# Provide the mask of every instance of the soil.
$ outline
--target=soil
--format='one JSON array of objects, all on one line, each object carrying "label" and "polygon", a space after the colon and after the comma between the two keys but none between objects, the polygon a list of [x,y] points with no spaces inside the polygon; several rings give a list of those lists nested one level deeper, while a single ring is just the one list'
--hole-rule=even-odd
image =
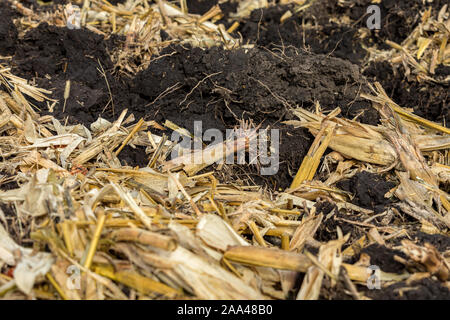
[{"label": "soil", "polygon": [[[398,105],[410,107],[414,109],[414,113],[430,120],[447,124],[450,119],[450,84],[426,83],[417,82],[414,78],[407,79],[403,68],[394,68],[387,62],[374,62],[363,72],[366,76],[374,81],[380,82],[387,93]],[[437,74],[441,76],[448,76],[448,68],[441,68]]]},{"label": "soil", "polygon": [[130,147],[132,146],[126,145],[122,150],[119,156],[122,165],[135,166],[144,167],[148,165],[149,159],[146,154],[145,151],[146,148],[141,146],[135,146],[135,148]]},{"label": "soil", "polygon": [[365,287],[361,287],[361,289],[366,290],[365,295],[372,299],[381,300],[450,300],[450,290],[442,284],[442,282],[432,278],[426,278],[421,280],[412,282],[411,284],[408,284],[404,281],[396,283],[381,290],[369,290]]},{"label": "soil", "polygon": [[[340,105],[344,116],[353,117],[361,111],[366,111],[360,120],[366,123],[375,124],[379,118],[367,102],[357,98],[358,92],[367,92],[367,86],[357,67],[343,60],[307,54],[292,50],[287,50],[282,57],[261,49],[227,51],[217,48],[203,50],[199,48],[187,49],[180,47],[169,48],[171,55],[157,60],[130,81],[112,77],[112,63],[107,53],[107,43],[98,35],[86,30],[69,30],[48,25],[44,23],[29,32],[20,40],[13,60],[15,72],[48,88],[54,88],[54,98],[62,98],[66,80],[71,80],[75,96],[78,90],[78,102],[70,97],[67,102],[66,113],[62,114],[62,107],[56,108],[55,115],[61,118],[66,115],[79,122],[89,124],[100,114],[109,98],[99,91],[107,91],[105,79],[98,70],[102,66],[106,73],[119,112],[123,107],[120,102],[125,102],[136,116],[156,116],[156,120],[166,119],[182,121],[178,125],[193,128],[192,117],[203,121],[205,129],[212,127],[221,129],[237,123],[236,118],[252,117],[257,124],[265,119],[268,125],[293,117],[288,113],[288,106],[300,106],[311,108],[317,99],[326,111]],[[163,96],[164,91],[178,83],[180,88]]]},{"label": "soil", "polygon": [[340,181],[337,183],[337,187],[342,190],[352,193],[354,196],[352,203],[363,208],[374,210],[376,214],[384,211],[387,205],[392,202],[389,198],[385,198],[385,194],[390,190],[396,186],[392,181],[388,181],[382,176],[366,171],[362,171],[353,176],[352,178]]},{"label": "soil", "polygon": [[393,256],[398,256],[407,259],[407,256],[401,251],[388,248],[388,247],[377,244],[373,244],[369,246],[362,249],[359,255],[355,255],[354,259],[351,263],[357,262],[359,259],[361,254],[364,253],[370,256],[370,264],[377,266],[384,272],[395,273],[399,274],[405,271],[405,266],[399,262],[395,261]]},{"label": "soil", "polygon": [[0,190],[6,191],[8,190],[15,189],[19,187],[18,183],[14,180],[8,180],[13,177],[10,173],[2,171],[0,171],[0,173],[1,181],[8,181],[5,183],[6,182],[0,182]]},{"label": "soil", "polygon": [[12,20],[13,10],[8,7],[7,5],[0,3],[0,17],[3,17],[0,20],[0,54],[5,56],[13,54],[15,50],[15,44],[18,37],[18,33],[17,29]]},{"label": "soil", "polygon": [[[71,1],[67,0],[43,0],[39,1],[44,5],[40,5],[38,1],[36,0],[22,0],[21,3],[27,7],[31,7],[32,5],[34,10],[45,10],[51,8],[55,5],[62,5],[66,4],[70,2],[73,4],[77,4],[80,5],[80,1],[74,0]],[[111,0],[110,3],[117,3],[121,1],[122,0]]]},{"label": "soil", "polygon": [[[316,214],[322,213],[324,217],[322,222],[317,231],[315,235],[315,239],[324,243],[325,243],[331,240],[335,240],[338,238],[337,229],[338,226],[341,229],[344,235],[350,233],[350,238],[348,242],[349,244],[358,239],[364,232],[358,228],[354,225],[347,221],[356,221],[361,220],[359,216],[344,212],[338,211],[336,204],[326,201],[318,201],[315,206],[316,208]],[[348,220],[344,221],[342,219]]]},{"label": "soil", "polygon": [[[343,60],[301,53],[295,50],[287,50],[283,56],[278,56],[270,52],[258,49],[226,51],[218,48],[203,50],[199,48],[185,49],[181,47],[174,47],[171,54],[154,62],[145,70],[136,76],[131,91],[153,104],[146,106],[137,106],[132,110],[138,113],[156,114],[156,119],[167,118],[189,129],[193,126],[190,114],[195,114],[197,119],[203,121],[203,127],[225,128],[237,124],[237,120],[252,118],[255,123],[273,124],[293,118],[289,111],[290,107],[300,106],[311,109],[317,99],[326,110],[341,106],[344,116],[354,116],[360,111],[366,111],[361,119],[363,122],[375,124],[379,118],[369,104],[357,98],[357,93],[367,91],[366,83],[355,66]],[[156,100],[167,88],[174,87],[178,83],[180,88]]]},{"label": "soil", "polygon": [[[87,125],[96,120],[102,109],[107,103],[109,99],[107,84],[99,69],[104,68],[107,78],[114,86],[119,87],[119,83],[111,75],[113,65],[107,52],[106,43],[102,37],[89,31],[81,30],[70,30],[66,28],[60,28],[43,23],[28,32],[18,43],[16,53],[13,58],[14,72],[30,80],[34,79],[38,85],[46,87],[53,91],[53,97],[60,99],[60,104],[55,107],[54,115],[61,120],[67,115],[72,122],[80,122]],[[67,80],[71,81],[70,97],[67,101],[67,113],[63,113],[64,92]]]},{"label": "soil", "polygon": [[[236,32],[242,34],[244,41],[257,44],[262,47],[281,50],[289,46],[293,46],[302,50],[338,57],[367,68],[364,74],[371,81],[380,81],[393,100],[402,106],[413,107],[417,114],[430,120],[447,123],[449,115],[449,85],[420,83],[413,79],[405,81],[404,70],[393,70],[387,62],[367,64],[367,53],[363,46],[386,50],[390,49],[384,42],[388,40],[400,43],[410,34],[420,21],[421,14],[427,7],[431,5],[433,14],[447,2],[438,0],[424,6],[421,0],[395,1],[383,1],[379,4],[381,11],[381,30],[370,30],[366,28],[366,9],[371,4],[370,0],[353,1],[348,5],[332,0],[318,0],[309,8],[280,23],[280,19],[285,12],[294,8],[290,5],[270,7],[265,9],[257,9],[253,11],[249,19],[241,22],[241,26]],[[448,67],[441,67],[436,73],[437,77],[445,78],[449,72]],[[343,16],[349,17],[349,21],[342,21]]]},{"label": "soil", "polygon": [[223,23],[227,25],[227,21],[230,14],[236,12],[237,7],[238,5],[238,1],[230,1],[224,2],[217,0],[186,0],[189,14],[197,14],[202,15],[209,11],[212,7],[218,4],[222,12],[223,16],[218,23]]},{"label": "soil", "polygon": [[[322,8],[318,9],[314,6],[308,10],[303,14],[295,15],[280,24],[280,19],[287,10],[292,10],[292,6],[286,5],[254,10],[248,20],[236,31],[241,33],[245,41],[252,42],[264,47],[273,48],[280,48],[292,46],[316,53],[330,54],[336,57],[347,59],[353,63],[357,63],[363,60],[366,54],[365,50],[361,46],[357,38],[357,29],[350,26],[344,26],[328,21],[331,15]],[[314,24],[312,26],[304,27],[309,22]],[[326,1],[325,5],[329,5],[331,2]],[[311,16],[314,16],[315,20],[311,21]],[[316,5],[322,5],[323,1]]]},{"label": "soil", "polygon": [[[286,47],[290,45],[300,48],[309,49],[316,53],[323,53],[347,59],[354,63],[361,64],[367,52],[360,43],[369,46],[376,46],[380,49],[388,49],[385,40],[389,40],[400,43],[407,37],[420,21],[420,14],[426,8],[421,0],[395,1],[396,0],[382,1],[379,5],[381,13],[381,29],[371,31],[366,28],[367,17],[366,10],[372,4],[372,0],[362,0],[345,3],[332,0],[317,0],[307,9],[295,14],[291,5],[278,6],[254,10],[249,18],[243,21],[236,32],[240,32],[245,40],[266,47]],[[440,9],[447,2],[444,0],[436,0],[428,5],[433,7],[433,13]],[[281,24],[280,19],[289,9],[293,15]],[[365,28],[369,35],[365,37],[361,41],[361,28]],[[344,21],[342,17],[349,17]]]},{"label": "soil", "polygon": [[[121,4],[126,2],[126,0],[112,0],[108,1],[108,2],[114,5]],[[61,1],[66,1],[64,0],[63,0]]]},{"label": "soil", "polygon": [[[419,231],[417,231],[412,237],[413,241],[419,245],[423,245],[422,246],[426,243],[428,243],[432,245],[440,252],[445,252],[449,250],[450,250],[450,237],[444,235],[438,234],[429,234]],[[398,238],[395,243],[396,245],[400,244],[402,240],[406,239],[411,240],[411,239],[405,238]]]},{"label": "soil", "polygon": [[202,15],[207,12],[220,1],[216,0],[187,0],[186,3],[188,8],[188,12],[192,14],[197,14]]},{"label": "soil", "polygon": [[[203,130],[214,128],[222,130],[236,126],[241,119],[252,119],[256,125],[268,126],[281,128],[280,167],[279,174],[267,183],[274,189],[288,187],[313,139],[305,129],[285,128],[280,121],[294,119],[289,109],[297,106],[312,109],[317,100],[326,111],[341,106],[343,116],[353,118],[362,111],[360,122],[374,124],[378,123],[378,115],[369,103],[358,98],[358,93],[368,91],[366,82],[355,65],[341,59],[305,53],[294,49],[287,49],[281,56],[262,49],[224,51],[218,47],[209,49],[174,47],[167,48],[163,53],[171,53],[156,60],[145,70],[132,79],[115,76],[113,66],[108,54],[108,49],[121,39],[112,39],[105,41],[103,37],[86,30],[71,30],[56,27],[43,23],[18,40],[13,62],[15,73],[30,80],[34,79],[39,86],[53,90],[52,96],[60,101],[52,114],[61,119],[68,118],[69,123],[80,123],[88,125],[101,116],[112,121],[126,107],[138,118],[142,117],[163,123],[167,119],[192,132],[194,121],[202,121]],[[142,165],[143,161],[135,161],[132,149],[121,152],[121,158],[131,165]],[[71,89],[63,112],[64,92],[67,80],[71,81]],[[250,174],[260,181],[268,180],[259,178],[249,169],[244,174]],[[112,93],[114,108],[110,101],[108,86]],[[44,114],[49,112],[42,105]],[[171,92],[165,91],[169,88],[175,88]]]},{"label": "soil", "polygon": [[[378,113],[368,103],[357,97],[359,93],[368,92],[368,82],[379,81],[393,100],[403,107],[414,108],[415,113],[430,120],[447,123],[450,110],[448,84],[418,82],[414,77],[407,77],[403,66],[393,68],[388,62],[368,62],[365,46],[387,49],[386,40],[401,43],[417,25],[426,6],[419,0],[396,1],[386,0],[381,2],[382,30],[370,31],[366,28],[365,11],[371,0],[352,1],[353,6],[344,1],[316,0],[311,7],[280,23],[281,15],[294,8],[289,5],[254,10],[249,18],[242,19],[235,35],[242,35],[244,42],[256,44],[254,49],[223,50],[219,48],[204,49],[176,46],[168,47],[144,70],[132,78],[127,78],[116,71],[110,57],[112,49],[123,46],[123,39],[115,36],[106,39],[85,29],[73,30],[41,24],[20,38],[12,19],[19,14],[0,1],[0,55],[12,55],[13,73],[54,92],[50,95],[60,101],[51,114],[59,119],[88,126],[100,116],[113,121],[125,107],[137,117],[162,122],[169,120],[193,132],[194,121],[202,121],[203,131],[212,128],[223,130],[239,125],[240,120],[252,120],[255,124],[280,130],[280,170],[275,176],[261,176],[256,166],[234,166],[227,178],[267,186],[271,191],[283,190],[289,186],[313,140],[307,130],[284,125],[282,121],[295,119],[289,108],[300,106],[312,111],[316,100],[326,112],[340,106],[343,117],[352,118],[358,115],[360,122],[376,125],[379,121]],[[353,194],[352,203],[378,213],[385,211],[394,201],[383,196],[396,185],[383,176],[364,171],[337,183],[336,187]],[[324,243],[337,238],[336,227],[351,235],[347,246],[365,234],[368,228],[355,225],[371,216],[339,209],[324,198],[316,203],[316,213],[324,213],[324,219],[314,238]],[[369,290],[362,285],[357,289],[372,299],[450,299],[450,291],[437,280],[430,278],[408,284],[404,281],[380,290]],[[405,257],[403,253],[387,246],[399,244],[401,237],[384,246],[371,245],[356,253],[349,262],[356,262],[362,253],[369,254],[372,264],[377,265],[385,272],[402,273],[405,267],[393,259],[395,255]],[[450,238],[443,235],[429,235],[419,231],[420,225],[415,221],[408,233],[417,244],[432,243],[441,253],[450,249]],[[142,167],[148,164],[145,148],[126,146],[119,155],[122,164]],[[326,277],[321,292],[321,299],[350,299],[341,276],[335,288]],[[219,0],[191,0],[186,2],[190,13],[203,15]],[[219,4],[225,16],[220,22],[229,26],[234,20],[227,17],[236,10],[237,2]],[[25,0],[23,4],[39,10],[50,10],[67,0],[54,0],[51,5],[41,6],[35,0]],[[10,225],[14,239],[21,245],[24,236],[19,225]],[[436,70],[436,77],[441,80],[450,74],[450,67],[439,66]],[[14,207],[0,204],[8,219],[16,216]],[[68,79],[71,83],[70,95],[63,112],[64,92]],[[434,12],[442,7],[445,1],[436,0],[428,4]],[[1,191],[17,187],[15,181],[0,185]],[[50,114],[48,107],[35,102],[42,110],[40,114]],[[265,237],[268,242],[279,245],[279,238]],[[300,275],[297,290],[305,275]],[[370,224],[380,225],[375,218]],[[124,0],[110,0],[114,4]]]}]

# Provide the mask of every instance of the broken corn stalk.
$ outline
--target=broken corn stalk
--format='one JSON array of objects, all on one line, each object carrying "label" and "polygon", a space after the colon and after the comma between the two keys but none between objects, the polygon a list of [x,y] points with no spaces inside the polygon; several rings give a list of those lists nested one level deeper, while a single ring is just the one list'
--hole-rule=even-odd
[{"label": "broken corn stalk", "polygon": [[164,284],[149,278],[142,276],[135,272],[131,271],[122,271],[114,272],[113,267],[107,266],[95,266],[93,271],[100,275],[111,279],[112,280],[116,281],[136,290],[142,294],[148,295],[153,293],[157,293],[165,295],[170,298],[173,298],[179,294],[180,292],[177,290]]},{"label": "broken corn stalk", "polygon": [[[306,180],[311,180],[314,176],[316,172],[320,162],[320,160],[331,140],[334,133],[335,123],[331,123],[323,127],[316,136],[314,141],[307,154],[303,160],[301,165],[291,185],[290,189],[294,189],[298,187],[303,182]],[[323,141],[321,141],[323,137]]]}]

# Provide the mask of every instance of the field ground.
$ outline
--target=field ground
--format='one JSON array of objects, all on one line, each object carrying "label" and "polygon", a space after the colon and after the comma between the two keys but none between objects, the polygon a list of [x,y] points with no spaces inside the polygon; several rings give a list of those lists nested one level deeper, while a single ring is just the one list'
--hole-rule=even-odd
[{"label": "field ground", "polygon": [[[259,1],[209,0],[178,1],[102,0],[78,1],[4,0],[0,2],[0,209],[0,297],[7,299],[176,299],[450,299],[450,163],[449,150],[450,90],[450,10],[446,1],[332,0]],[[174,131],[185,137],[193,137],[195,121],[201,121],[202,129],[263,128],[279,130],[279,169],[275,175],[260,175],[261,163],[244,164],[188,163],[186,154],[173,159],[170,152],[180,146],[170,139]],[[380,30],[369,30],[367,7],[375,3],[381,12]],[[79,289],[71,289],[70,266],[82,271]],[[79,12],[81,29],[66,27]],[[380,279],[380,289],[368,289],[368,282]],[[250,137],[242,137],[248,162]],[[232,144],[231,153],[241,151]]]}]

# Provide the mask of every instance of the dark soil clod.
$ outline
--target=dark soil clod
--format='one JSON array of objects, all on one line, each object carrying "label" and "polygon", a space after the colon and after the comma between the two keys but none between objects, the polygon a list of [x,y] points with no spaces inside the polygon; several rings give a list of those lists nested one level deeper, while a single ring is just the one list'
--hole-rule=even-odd
[{"label": "dark soil clod", "polygon": [[345,191],[347,191],[355,195],[353,199],[352,203],[364,208],[370,209],[376,212],[380,212],[384,210],[385,206],[389,204],[392,201],[384,196],[390,190],[395,187],[395,183],[386,180],[381,176],[365,171],[363,171],[358,173],[350,179],[344,180],[337,183],[337,187]]}]

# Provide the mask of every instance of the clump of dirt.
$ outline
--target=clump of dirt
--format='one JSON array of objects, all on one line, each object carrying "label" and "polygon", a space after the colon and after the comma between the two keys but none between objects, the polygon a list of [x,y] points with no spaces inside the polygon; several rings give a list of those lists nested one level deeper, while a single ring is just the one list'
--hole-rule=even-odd
[{"label": "clump of dirt", "polygon": [[216,0],[187,0],[186,3],[188,8],[188,12],[192,14],[197,14],[202,15],[207,12],[220,1]]},{"label": "clump of dirt", "polygon": [[16,54],[13,61],[16,65],[16,71],[23,75],[42,77],[49,75],[50,77],[59,76],[64,76],[64,80],[69,79],[73,81],[80,82],[90,87],[95,87],[98,80],[97,68],[100,68],[99,62],[102,64],[103,68],[108,69],[112,68],[112,63],[106,51],[105,41],[103,37],[83,29],[77,30],[72,30],[48,25],[47,23],[42,23],[36,28],[30,30],[19,42]]},{"label": "clump of dirt", "polygon": [[[107,43],[103,37],[83,29],[77,30],[70,30],[66,28],[60,28],[43,23],[31,30],[18,42],[16,53],[13,59],[15,73],[30,80],[35,79],[38,85],[53,91],[52,96],[60,101],[52,114],[60,120],[68,116],[71,122],[82,123],[87,125],[97,119],[107,105],[110,99],[107,82],[116,92],[120,92],[120,82],[111,75],[113,65],[107,52]],[[63,112],[64,92],[67,80],[71,81],[69,98],[66,103],[66,112]],[[48,109],[43,106],[44,114]]]},{"label": "clump of dirt", "polygon": [[[126,2],[126,0],[109,0],[109,4],[110,3],[114,5],[121,4]],[[64,0],[59,0],[62,1],[66,1]]]},{"label": "clump of dirt", "polygon": [[18,33],[17,29],[12,20],[12,15],[13,17],[12,11],[9,7],[4,4],[0,4],[0,17],[2,17],[0,20],[0,55],[9,55],[14,54],[15,50],[15,45],[18,37]]},{"label": "clump of dirt", "polygon": [[[191,127],[189,114],[194,114],[207,125],[211,122],[216,124],[218,118],[223,126],[236,123],[237,119],[252,118],[255,123],[273,123],[292,118],[288,108],[299,106],[311,109],[318,100],[326,111],[340,106],[344,117],[355,117],[360,111],[365,111],[360,120],[366,123],[377,124],[378,116],[369,103],[359,98],[358,94],[367,90],[366,82],[360,75],[357,67],[343,60],[319,55],[304,54],[293,49],[285,51],[282,56],[263,50],[257,49],[225,51],[217,47],[205,50],[194,48],[187,50],[181,47],[175,47],[173,52],[155,61],[145,70],[138,74],[134,80],[135,85],[131,90],[150,102],[145,108],[146,113],[155,114],[159,117],[179,121],[182,126]],[[144,110],[138,107],[133,110],[139,112]]]},{"label": "clump of dirt", "polygon": [[450,250],[450,237],[443,235],[438,234],[434,234],[434,235],[421,232],[418,232],[415,236],[420,244],[422,245],[426,243],[429,243],[435,247],[438,251],[443,252]]},{"label": "clump of dirt", "polygon": [[[356,35],[356,29],[350,27],[328,22],[323,25],[316,25],[303,27],[303,18],[310,19],[308,14],[300,15],[295,15],[280,24],[280,19],[287,10],[292,9],[291,5],[285,6],[278,6],[261,9],[257,9],[252,12],[248,20],[245,20],[237,31],[241,33],[245,41],[251,42],[263,47],[271,48],[280,48],[292,46],[316,53],[330,54],[336,57],[346,59],[354,63],[360,62],[364,57],[366,53],[357,40]],[[323,12],[319,13],[323,16]]]},{"label": "clump of dirt", "polygon": [[[61,0],[41,0],[39,3],[38,0],[23,0],[21,1],[25,6],[29,7],[33,6],[33,9],[42,10],[49,10],[54,8],[54,6],[59,5],[63,5],[68,3],[71,2],[75,5],[77,1]],[[110,2],[114,4],[121,1],[125,1],[123,0],[111,0]],[[80,5],[79,2],[78,5]]]},{"label": "clump of dirt", "polygon": [[275,189],[280,189],[284,190],[290,186],[301,164],[304,157],[305,157],[314,138],[312,136],[305,128],[294,128],[290,127],[279,127],[280,133],[280,166],[278,174],[269,177],[277,182],[269,184]]},{"label": "clump of dirt", "polygon": [[318,214],[322,213],[325,217],[333,211],[333,210],[337,209],[337,208],[336,204],[328,201],[317,201],[315,205],[316,211],[317,215]]},{"label": "clump of dirt", "polygon": [[395,187],[395,183],[391,181],[387,181],[384,177],[367,171],[363,171],[354,175],[352,178],[340,181],[336,184],[338,188],[351,193],[355,195],[354,196],[352,203],[363,208],[374,210],[377,213],[382,212],[391,201],[389,198],[385,198],[385,194],[390,190]]},{"label": "clump of dirt", "polygon": [[135,146],[134,148],[128,145],[126,145],[122,150],[119,155],[119,158],[122,164],[122,165],[145,167],[148,165],[149,160],[145,152],[145,147],[139,146]]},{"label": "clump of dirt", "polygon": [[398,256],[406,259],[407,257],[402,251],[391,249],[385,246],[377,244],[372,244],[362,249],[359,255],[355,256],[353,263],[359,260],[361,254],[364,253],[370,256],[370,264],[373,265],[378,266],[382,271],[392,273],[401,273],[405,270],[405,266],[399,262],[395,261],[393,256]]},{"label": "clump of dirt", "polygon": [[228,24],[227,21],[230,14],[236,11],[238,5],[238,1],[230,1],[208,0],[186,0],[189,14],[197,14],[202,15],[209,11],[213,7],[218,4],[223,15],[223,17],[217,22],[217,24],[221,23]]},{"label": "clump of dirt", "polygon": [[441,79],[439,80],[443,80],[449,76],[450,76],[450,66],[448,66],[440,65],[436,67],[435,73],[435,77],[439,79],[440,77]]},{"label": "clump of dirt", "polygon": [[[376,4],[380,9],[381,19],[380,24],[381,28],[378,30],[375,29],[370,31],[367,27],[367,20],[369,16],[367,9],[374,4],[372,0],[362,0],[347,2],[341,2],[330,0],[319,0],[303,13],[304,16],[313,16],[320,25],[326,25],[330,23],[330,20],[338,21],[342,24],[346,24],[350,26],[358,32],[362,28],[369,32],[368,37],[364,37],[362,40],[365,44],[372,45],[376,45],[381,49],[385,49],[390,48],[384,43],[387,39],[395,42],[400,43],[408,37],[420,21],[421,16],[428,7],[432,7],[432,14],[437,13],[447,2],[444,0],[439,0],[431,1],[425,5],[423,0],[412,0],[400,1],[392,0],[382,1]],[[342,21],[348,17],[350,21]]]},{"label": "clump of dirt", "polygon": [[[323,220],[316,233],[315,239],[324,243],[338,238],[337,227],[341,229],[344,235],[350,233],[350,239],[348,243],[350,243],[360,237],[364,234],[364,230],[360,229],[350,222],[353,221],[360,221],[361,217],[358,215],[354,215],[350,213],[339,211],[336,205],[327,201],[320,201],[315,204],[317,214],[322,213],[324,217]],[[343,247],[349,246],[347,244]]]},{"label": "clump of dirt", "polygon": [[438,280],[430,278],[427,278],[415,281],[410,284],[406,283],[406,281],[398,282],[380,290],[369,290],[365,287],[361,287],[365,291],[365,295],[372,299],[381,300],[446,300],[450,299],[450,289],[446,287]]}]

